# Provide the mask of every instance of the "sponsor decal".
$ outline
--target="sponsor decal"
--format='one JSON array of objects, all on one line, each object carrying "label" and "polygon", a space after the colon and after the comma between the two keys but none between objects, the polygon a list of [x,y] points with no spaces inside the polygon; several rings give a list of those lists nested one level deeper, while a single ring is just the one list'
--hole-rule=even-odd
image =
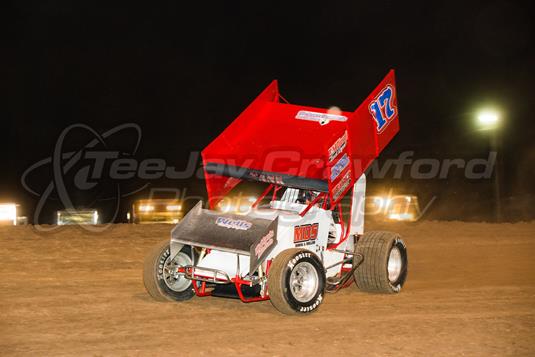
[{"label": "sponsor decal", "polygon": [[348,120],[347,116],[341,115],[324,113],[308,111],[304,110],[300,110],[297,114],[295,118],[298,119],[312,121],[316,121],[323,125],[327,124],[331,121],[339,121],[344,122]]},{"label": "sponsor decal", "polygon": [[303,252],[301,253],[300,253],[290,260],[287,265],[290,269],[293,269],[299,260],[303,258],[312,258],[312,254],[309,252]]},{"label": "sponsor decal", "polygon": [[343,151],[347,144],[347,139],[348,135],[346,130],[343,135],[339,138],[336,141],[328,150],[329,158],[329,163],[333,160]]},{"label": "sponsor decal", "polygon": [[381,133],[388,125],[388,124],[394,120],[397,114],[397,109],[395,105],[394,106],[395,95],[396,97],[395,90],[390,84],[384,88],[374,100],[370,103],[369,107],[369,111],[373,118],[376,124],[377,133]]},{"label": "sponsor decal", "polygon": [[258,260],[261,257],[268,247],[270,247],[274,242],[274,231],[270,230],[266,235],[262,237],[260,241],[255,248],[255,254]]},{"label": "sponsor decal", "polygon": [[334,181],[348,166],[349,162],[349,158],[347,154],[344,154],[336,163],[331,169],[331,181]]},{"label": "sponsor decal", "polygon": [[163,268],[165,265],[165,263],[170,254],[170,249],[166,249],[164,253],[160,256],[158,267],[158,271],[157,278],[159,280],[164,280]]},{"label": "sponsor decal", "polygon": [[294,243],[296,244],[300,243],[309,242],[316,240],[318,236],[318,230],[319,226],[318,222],[313,224],[308,224],[294,227]]},{"label": "sponsor decal", "polygon": [[254,171],[252,170],[248,172],[248,177],[249,175],[250,179],[262,182],[271,183],[273,184],[284,185],[283,181],[282,176],[263,173],[262,171]]},{"label": "sponsor decal", "polygon": [[308,312],[313,310],[317,308],[322,301],[323,297],[324,296],[320,293],[313,304],[309,306],[300,306],[299,309],[300,312]]},{"label": "sponsor decal", "polygon": [[351,183],[351,171],[350,169],[336,185],[333,190],[333,200],[335,201],[344,193]]},{"label": "sponsor decal", "polygon": [[226,217],[217,217],[216,221],[216,225],[227,228],[231,229],[242,230],[247,230],[251,228],[252,227],[252,223],[244,220],[235,219]]}]

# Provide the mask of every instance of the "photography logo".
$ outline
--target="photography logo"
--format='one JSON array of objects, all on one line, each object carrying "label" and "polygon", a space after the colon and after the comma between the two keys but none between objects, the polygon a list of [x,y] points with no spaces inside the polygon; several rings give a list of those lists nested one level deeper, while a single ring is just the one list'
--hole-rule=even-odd
[{"label": "photography logo", "polygon": [[[21,182],[26,190],[39,198],[37,205],[34,212],[33,223],[37,229],[46,231],[58,228],[52,225],[49,229],[39,224],[43,219],[44,212],[51,207],[73,212],[78,209],[91,209],[105,207],[109,217],[109,222],[114,222],[118,215],[121,198],[138,192],[147,187],[149,183],[141,184],[132,181],[138,171],[137,161],[132,158],[137,152],[141,139],[141,129],[137,124],[127,123],[115,127],[101,134],[85,124],[74,124],[64,129],[57,140],[51,156],[43,159],[30,166],[22,175]],[[100,231],[106,229],[108,224],[98,226],[90,225],[81,227],[93,231]]]}]

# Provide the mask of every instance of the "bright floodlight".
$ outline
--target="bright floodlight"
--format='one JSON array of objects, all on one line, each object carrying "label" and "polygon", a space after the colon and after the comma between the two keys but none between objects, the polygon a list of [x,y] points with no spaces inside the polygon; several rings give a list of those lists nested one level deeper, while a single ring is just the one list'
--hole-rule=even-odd
[{"label": "bright floodlight", "polygon": [[17,217],[17,205],[13,203],[8,203],[4,204],[0,204],[0,224],[9,224],[16,225]]},{"label": "bright floodlight", "polygon": [[483,111],[478,114],[477,119],[479,125],[481,129],[492,129],[497,127],[499,123],[499,115],[497,112],[488,110],[490,111]]}]

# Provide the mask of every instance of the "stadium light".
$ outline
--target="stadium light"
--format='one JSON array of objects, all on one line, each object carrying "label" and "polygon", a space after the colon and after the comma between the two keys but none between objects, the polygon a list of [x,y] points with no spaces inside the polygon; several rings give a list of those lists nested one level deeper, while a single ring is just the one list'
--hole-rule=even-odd
[{"label": "stadium light", "polygon": [[500,116],[498,112],[493,110],[484,110],[480,112],[479,112],[477,116],[477,120],[478,126],[481,130],[492,130],[498,128],[500,121]]},{"label": "stadium light", "polygon": [[497,223],[502,221],[500,184],[501,168],[501,164],[502,156],[498,157],[498,153],[500,150],[500,136],[499,129],[501,120],[501,116],[498,111],[489,108],[481,110],[477,115],[477,123],[479,130],[487,131],[489,132],[490,150],[496,153],[496,160],[494,180],[495,217]]}]

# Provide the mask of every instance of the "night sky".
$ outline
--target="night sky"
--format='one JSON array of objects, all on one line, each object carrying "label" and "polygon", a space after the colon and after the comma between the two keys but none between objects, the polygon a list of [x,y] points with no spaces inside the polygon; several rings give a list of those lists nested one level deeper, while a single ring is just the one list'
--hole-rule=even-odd
[{"label": "night sky", "polygon": [[[136,158],[163,157],[171,167],[183,168],[191,150],[200,151],[232,121],[271,80],[278,79],[282,95],[292,103],[322,107],[336,106],[353,111],[392,67],[396,70],[401,131],[380,159],[395,158],[404,150],[414,150],[416,158],[488,158],[489,147],[487,134],[475,131],[472,125],[477,109],[491,105],[500,109],[504,123],[501,129],[504,201],[510,205],[509,220],[532,218],[535,190],[534,95],[535,37],[531,2],[496,1],[372,2],[325,2],[320,6],[282,2],[235,1],[203,2],[164,1],[111,6],[108,2],[42,1],[4,5],[0,15],[4,29],[0,60],[2,105],[0,199],[20,202],[24,213],[30,217],[38,199],[21,187],[21,175],[30,165],[51,155],[61,131],[73,123],[84,123],[100,133],[127,122],[139,124],[143,134]],[[429,218],[454,219],[485,219],[492,194],[490,180],[473,182],[464,178],[460,169],[447,179],[420,181],[405,179],[370,180],[370,192],[379,191],[386,183],[399,190],[418,194],[424,202],[437,195],[438,199]],[[152,186],[188,187],[190,193],[204,195],[202,180],[151,181]],[[32,179],[35,187],[45,187],[52,179],[45,171]],[[67,145],[87,141],[88,135],[80,134]],[[129,146],[128,138],[116,138],[114,145]],[[42,221],[52,217],[52,204]],[[131,202],[124,200],[123,212]]]}]

